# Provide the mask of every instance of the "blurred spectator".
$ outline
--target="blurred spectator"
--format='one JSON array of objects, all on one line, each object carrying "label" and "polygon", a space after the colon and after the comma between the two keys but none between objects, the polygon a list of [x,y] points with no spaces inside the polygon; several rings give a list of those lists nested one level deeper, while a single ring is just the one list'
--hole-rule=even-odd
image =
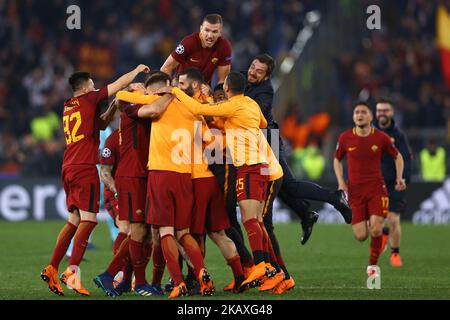
[{"label": "blurred spectator", "polygon": [[435,139],[431,139],[426,146],[420,153],[421,171],[423,180],[427,182],[441,182],[445,179],[446,175],[446,152],[444,148],[438,145],[437,141]]}]

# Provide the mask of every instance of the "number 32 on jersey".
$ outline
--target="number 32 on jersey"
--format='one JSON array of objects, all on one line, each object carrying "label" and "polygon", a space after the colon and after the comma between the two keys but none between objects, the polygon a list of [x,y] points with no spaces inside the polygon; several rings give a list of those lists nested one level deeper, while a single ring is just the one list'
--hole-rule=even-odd
[{"label": "number 32 on jersey", "polygon": [[[82,123],[81,114],[79,111],[75,112],[70,115],[64,116],[63,119],[64,131],[67,145],[68,145],[73,142],[76,142],[84,138],[85,136],[84,134],[78,135],[77,136],[77,132]],[[73,126],[69,125],[74,122]],[[72,131],[71,129],[72,126]]]}]

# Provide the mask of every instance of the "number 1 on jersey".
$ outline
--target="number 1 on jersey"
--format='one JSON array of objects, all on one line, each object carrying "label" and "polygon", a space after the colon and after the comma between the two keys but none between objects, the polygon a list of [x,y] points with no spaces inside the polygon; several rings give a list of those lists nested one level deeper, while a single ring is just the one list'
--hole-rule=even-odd
[{"label": "number 1 on jersey", "polygon": [[[77,142],[85,137],[84,134],[78,135],[77,136],[77,132],[82,122],[81,115],[80,111],[73,113],[69,116],[69,115],[63,117],[63,119],[64,131],[67,145],[73,142]],[[69,123],[73,121],[74,119],[76,121],[71,132],[70,128]]]}]

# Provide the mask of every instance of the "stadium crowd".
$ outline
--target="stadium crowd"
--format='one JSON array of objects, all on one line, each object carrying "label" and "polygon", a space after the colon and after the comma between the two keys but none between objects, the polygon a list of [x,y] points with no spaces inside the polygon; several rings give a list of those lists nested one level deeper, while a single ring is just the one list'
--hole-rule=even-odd
[{"label": "stadium crowd", "polygon": [[[68,0],[53,0],[44,2],[32,1],[21,2],[5,1],[0,4],[0,146],[0,176],[58,176],[65,143],[61,127],[62,102],[71,95],[67,85],[67,78],[76,69],[87,69],[95,75],[98,86],[129,69],[139,61],[144,61],[151,66],[161,66],[167,56],[184,35],[198,29],[203,15],[209,12],[221,12],[224,19],[224,36],[231,41],[233,48],[233,69],[244,70],[256,53],[267,52],[280,60],[293,44],[298,31],[302,27],[303,13],[313,9],[322,10],[321,5],[308,0],[289,0],[280,5],[275,1],[252,0],[217,2],[166,0],[157,2],[145,0],[115,3],[104,1],[76,1],[81,8],[82,30],[67,30],[66,25]],[[433,40],[435,36],[435,4],[427,1],[398,1],[390,5],[383,30],[372,33],[371,39],[362,39],[359,52],[346,52],[336,58],[340,86],[338,107],[342,110],[340,119],[333,119],[333,124],[348,126],[354,97],[368,98],[372,102],[387,96],[396,103],[396,121],[402,128],[442,128],[446,126],[450,108],[450,95],[442,80],[438,52]],[[422,148],[425,143],[414,145],[413,139],[413,147]]]}]

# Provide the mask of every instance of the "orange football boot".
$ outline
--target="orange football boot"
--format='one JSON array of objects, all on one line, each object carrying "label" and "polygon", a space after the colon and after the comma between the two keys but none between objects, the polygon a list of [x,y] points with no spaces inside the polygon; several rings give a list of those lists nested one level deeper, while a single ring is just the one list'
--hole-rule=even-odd
[{"label": "orange football boot", "polygon": [[401,257],[399,253],[392,253],[390,257],[390,263],[392,267],[402,267],[403,265]]},{"label": "orange football boot", "polygon": [[230,283],[223,288],[223,291],[232,291],[235,285],[235,281],[233,278]]},{"label": "orange football boot", "polygon": [[285,276],[283,271],[279,271],[274,277],[265,279],[265,280],[261,286],[260,285],[259,291],[266,291],[270,290],[274,288],[281,282],[284,280]]},{"label": "orange football boot", "polygon": [[60,275],[60,281],[66,285],[69,289],[71,289],[77,293],[82,295],[85,296],[90,296],[90,292],[85,288],[81,282],[77,273],[72,271],[69,267]]},{"label": "orange football boot", "polygon": [[215,292],[214,285],[210,275],[206,269],[203,267],[200,271],[198,278],[200,286],[200,292],[202,296],[211,295]]},{"label": "orange football boot", "polygon": [[294,288],[295,286],[295,282],[291,276],[290,278],[282,281],[269,293],[274,294],[281,294],[285,292]]},{"label": "orange football boot", "polygon": [[252,282],[266,276],[270,277],[275,275],[272,273],[275,271],[276,273],[275,268],[274,269],[271,265],[264,263],[266,262],[260,262],[258,265],[254,266],[254,267],[251,273],[247,278],[241,285],[242,286],[249,286]]},{"label": "orange football boot", "polygon": [[40,275],[41,279],[48,284],[48,288],[54,293],[60,296],[64,296],[64,294],[59,282],[59,280],[57,274],[57,270],[52,265],[48,265],[48,266],[44,268]]},{"label": "orange football boot", "polygon": [[185,283],[183,282],[179,284],[179,285],[174,287],[171,292],[169,296],[169,299],[172,299],[177,298],[181,296],[185,296],[187,293],[187,288]]}]

